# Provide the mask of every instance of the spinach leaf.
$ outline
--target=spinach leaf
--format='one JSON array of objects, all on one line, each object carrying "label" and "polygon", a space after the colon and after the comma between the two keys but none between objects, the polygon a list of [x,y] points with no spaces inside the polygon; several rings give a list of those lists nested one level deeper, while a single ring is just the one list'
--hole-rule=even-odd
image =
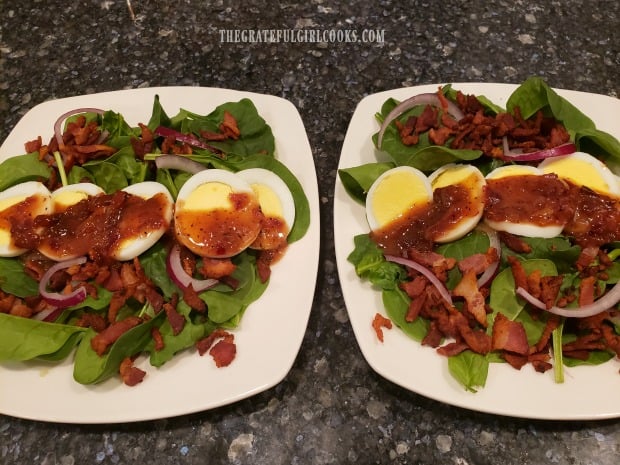
[{"label": "spinach leaf", "polygon": [[477,388],[485,386],[488,374],[489,362],[487,358],[483,355],[467,350],[457,355],[448,358],[448,367],[451,374],[466,390],[475,393]]},{"label": "spinach leaf", "polygon": [[83,182],[95,182],[95,178],[89,171],[84,168],[76,165],[72,167],[67,176],[68,184],[75,184]]},{"label": "spinach leaf", "polygon": [[407,275],[405,270],[397,264],[385,260],[382,250],[371,240],[368,234],[362,234],[354,237],[355,249],[348,255],[348,261],[354,265],[356,273],[360,278],[367,279],[373,284],[383,289],[393,289],[398,286],[398,282],[403,280]]},{"label": "spinach leaf", "polygon": [[128,186],[127,178],[125,176],[122,169],[118,166],[112,163],[103,161],[105,162],[88,163],[82,166],[87,169],[95,179],[95,183],[102,187],[107,194],[111,194]]},{"label": "spinach leaf", "polygon": [[[509,267],[504,269],[496,276],[491,285],[489,305],[493,310],[493,312],[490,316],[494,320],[494,315],[498,312],[502,313],[511,320],[515,320],[525,306],[526,302],[515,294],[515,283],[512,271]],[[542,276],[554,276],[558,274],[557,269],[552,261],[543,259],[524,260],[522,264],[526,272],[529,273],[540,269]]]},{"label": "spinach leaf", "polygon": [[201,130],[216,131],[223,120],[225,111],[229,112],[236,120],[241,135],[240,139],[230,139],[222,141],[213,141],[209,143],[226,154],[234,154],[244,156],[260,153],[270,156],[274,156],[275,142],[271,128],[259,114],[254,104],[250,99],[244,98],[237,102],[228,102],[218,106],[214,111],[205,116],[200,115],[185,110],[171,120],[173,124],[178,125],[183,132],[191,132],[198,135]]},{"label": "spinach leaf", "polygon": [[0,178],[0,192],[14,185],[28,181],[36,181],[47,180],[50,176],[50,169],[47,163],[39,160],[37,151],[29,154],[20,155],[9,158],[0,163],[0,173],[2,173],[2,178]]},{"label": "spinach leaf", "polygon": [[428,321],[423,318],[417,318],[414,322],[409,322],[405,319],[411,300],[401,289],[397,288],[385,289],[382,292],[382,302],[389,318],[408,336],[419,342],[425,337],[428,331],[429,325]]},{"label": "spinach leaf", "polygon": [[227,322],[237,315],[244,312],[248,305],[260,297],[267,287],[267,283],[261,282],[256,273],[254,263],[254,259],[249,253],[244,253],[234,259],[238,266],[232,276],[239,280],[239,286],[234,290],[230,290],[222,292],[218,287],[205,291],[200,294],[201,299],[207,303],[209,319],[215,323],[220,324]]},{"label": "spinach leaf", "polygon": [[144,350],[151,338],[151,328],[159,324],[166,312],[162,312],[157,316],[134,327],[123,334],[114,342],[106,353],[100,356],[91,348],[91,341],[96,334],[92,329],[88,329],[78,347],[75,355],[73,376],[76,381],[82,384],[93,384],[101,382],[118,373],[121,362],[127,357],[133,356]]},{"label": "spinach leaf", "polygon": [[394,163],[382,162],[384,163],[370,163],[355,167],[338,170],[338,174],[343,185],[348,194],[355,200],[361,203],[365,202],[366,196],[371,186],[378,177],[386,171],[395,167]]},{"label": "spinach leaf", "polygon": [[173,282],[168,275],[166,262],[167,258],[167,251],[165,246],[159,241],[147,251],[140,255],[139,260],[145,274],[163,293],[166,298],[170,299],[174,293],[179,293],[179,289]]},{"label": "spinach leaf", "polygon": [[13,294],[18,297],[22,298],[38,294],[38,282],[25,272],[24,265],[20,260],[13,258],[6,258],[0,257],[0,289],[9,294]]},{"label": "spinach leaf", "polygon": [[33,319],[14,316],[0,312],[0,339],[2,343],[0,347],[0,361],[5,360],[23,361],[30,360],[40,357],[56,355],[53,359],[66,356],[80,339],[86,328],[45,322]]},{"label": "spinach leaf", "polygon": [[154,99],[153,105],[152,114],[147,126],[151,131],[155,131],[156,128],[160,126],[164,126],[166,127],[171,126],[171,121],[166,113],[163,108],[160,101],[159,95],[156,95]]}]

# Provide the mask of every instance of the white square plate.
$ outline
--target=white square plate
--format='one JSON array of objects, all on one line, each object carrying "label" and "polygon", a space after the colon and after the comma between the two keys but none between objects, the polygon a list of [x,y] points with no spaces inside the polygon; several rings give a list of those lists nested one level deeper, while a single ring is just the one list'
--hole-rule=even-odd
[{"label": "white square plate", "polygon": [[[445,403],[478,411],[517,417],[544,419],[598,419],[620,417],[620,365],[617,359],[599,366],[583,366],[565,369],[565,382],[559,385],[554,382],[552,371],[540,375],[529,365],[518,371],[505,364],[491,364],[486,386],[475,393],[468,392],[452,378],[448,371],[447,360],[428,347],[423,347],[396,328],[384,332],[385,342],[379,342],[371,325],[375,312],[384,313],[380,292],[371,288],[370,284],[359,279],[347,257],[353,249],[353,236],[369,232],[364,207],[350,198],[338,177],[335,186],[334,213],[335,249],[340,281],[350,320],[363,355],[374,370],[387,379],[411,391]],[[371,137],[380,128],[374,116],[390,96],[401,101],[416,94],[437,91],[439,84],[391,90],[367,96],[358,105],[352,117],[342,148],[339,169],[347,168],[385,159],[374,147]],[[593,120],[598,128],[620,138],[620,128],[617,122],[620,115],[620,100],[602,95],[563,90],[556,90]],[[517,86],[508,84],[454,83],[452,87],[467,94],[483,95],[504,108],[509,96]]]},{"label": "white square plate", "polygon": [[43,421],[77,423],[109,423],[148,420],[202,411],[238,401],[273,387],[287,375],[301,346],[312,306],[318,265],[320,235],[317,179],[312,153],[301,117],[292,103],[279,97],[226,89],[191,87],[161,87],[117,91],[66,98],[42,103],[31,110],[21,119],[0,148],[0,160],[24,153],[24,143],[41,135],[45,143],[52,137],[55,119],[68,110],[84,107],[96,107],[121,113],[129,124],[148,123],[155,95],[159,95],[162,106],[169,116],[173,116],[182,108],[201,114],[209,114],[218,104],[249,98],[272,129],[276,145],[276,157],[292,171],[303,186],[310,205],[311,221],[309,229],[304,237],[290,246],[284,256],[273,268],[269,286],[263,295],[247,309],[239,326],[234,331],[237,355],[232,364],[224,368],[217,368],[209,355],[201,357],[193,350],[187,350],[157,370],[144,361],[139,365],[148,372],[143,382],[135,387],[126,387],[117,377],[95,386],[83,386],[73,380],[71,357],[58,366],[39,362],[0,364],[0,414]]}]

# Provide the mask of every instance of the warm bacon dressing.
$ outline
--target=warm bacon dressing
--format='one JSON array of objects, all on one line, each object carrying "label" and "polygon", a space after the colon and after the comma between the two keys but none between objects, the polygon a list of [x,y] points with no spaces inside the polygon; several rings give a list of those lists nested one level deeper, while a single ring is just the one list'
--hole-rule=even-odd
[{"label": "warm bacon dressing", "polygon": [[16,228],[15,240],[17,245],[25,248],[53,251],[55,255],[60,255],[69,257],[87,255],[96,261],[105,261],[123,240],[131,237],[142,236],[163,227],[168,228],[168,223],[165,215],[166,201],[162,194],[146,199],[121,191],[112,194],[89,197],[59,213],[38,216],[31,224],[31,228]]},{"label": "warm bacon dressing", "polygon": [[469,190],[460,185],[451,185],[433,190],[433,201],[428,204],[414,207],[394,221],[382,228],[370,233],[372,238],[387,254],[400,255],[412,248],[423,251],[431,251],[435,239],[453,228],[455,223],[465,216],[472,216],[474,212],[469,211],[472,207]]}]

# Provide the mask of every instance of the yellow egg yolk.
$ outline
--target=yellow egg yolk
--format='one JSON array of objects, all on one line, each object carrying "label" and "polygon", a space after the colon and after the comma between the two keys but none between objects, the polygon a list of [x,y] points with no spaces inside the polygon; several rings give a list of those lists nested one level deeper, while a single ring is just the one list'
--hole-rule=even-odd
[{"label": "yellow egg yolk", "polygon": [[414,174],[402,171],[397,171],[385,177],[376,187],[371,201],[372,211],[379,225],[384,226],[397,218],[412,207],[424,205],[431,201],[424,182]]},{"label": "yellow egg yolk", "polygon": [[233,191],[229,185],[219,182],[207,182],[199,186],[184,200],[183,209],[187,211],[203,211],[219,209],[223,209],[228,210],[232,208],[230,196]]},{"label": "yellow egg yolk", "polygon": [[250,185],[258,198],[262,213],[268,217],[272,217],[283,218],[283,210],[281,201],[274,191],[266,185],[257,183]]},{"label": "yellow egg yolk", "polygon": [[563,179],[567,180],[578,186],[584,186],[600,193],[609,194],[611,187],[598,168],[586,160],[567,157],[563,159],[557,159],[542,168],[543,173],[548,174],[552,173]]}]

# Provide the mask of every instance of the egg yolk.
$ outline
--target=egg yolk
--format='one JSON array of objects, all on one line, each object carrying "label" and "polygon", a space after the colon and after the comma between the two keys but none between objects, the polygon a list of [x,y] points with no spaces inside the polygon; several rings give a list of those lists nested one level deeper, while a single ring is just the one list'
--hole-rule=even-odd
[{"label": "egg yolk", "polygon": [[554,173],[559,177],[570,181],[578,186],[585,186],[598,192],[606,194],[610,192],[610,186],[602,174],[600,169],[587,161],[575,158],[566,158],[564,159],[558,159],[540,168],[545,174]]},{"label": "egg yolk", "polygon": [[206,257],[215,258],[225,258],[238,254],[250,245],[257,237],[260,231],[263,216],[256,196],[250,193],[234,192],[229,185],[218,182],[210,182],[199,185],[185,200],[178,199],[175,215],[175,230],[178,240],[196,254]]},{"label": "egg yolk", "polygon": [[385,177],[375,188],[371,202],[372,213],[380,226],[386,225],[399,217],[405,212],[414,207],[424,205],[431,201],[426,187],[423,181],[413,174],[407,172],[402,171],[395,172]]},{"label": "egg yolk", "polygon": [[53,194],[53,211],[56,212],[64,211],[69,207],[89,197],[87,193],[83,192],[75,191],[67,191],[57,194]]}]

